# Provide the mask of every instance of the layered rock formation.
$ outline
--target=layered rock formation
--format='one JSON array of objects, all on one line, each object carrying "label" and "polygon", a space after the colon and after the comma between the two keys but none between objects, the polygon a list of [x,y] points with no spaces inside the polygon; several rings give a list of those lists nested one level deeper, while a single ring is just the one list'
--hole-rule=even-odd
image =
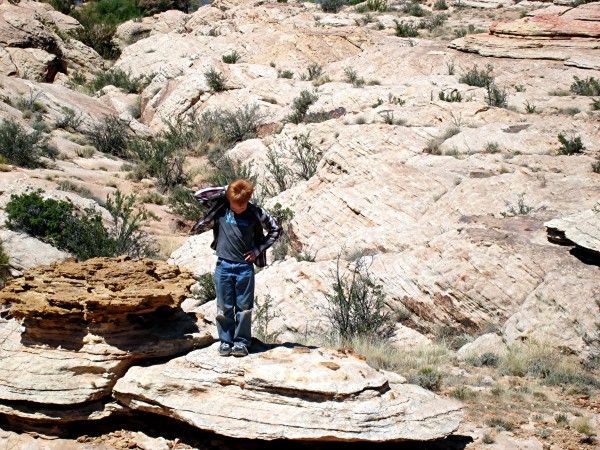
[{"label": "layered rock formation", "polygon": [[255,349],[254,353],[244,359],[216,358],[216,346],[195,351],[162,365],[132,368],[116,385],[114,390],[116,398],[128,407],[173,417],[201,429],[213,431],[227,436],[268,440],[283,439],[339,441],[392,441],[441,439],[456,430],[461,420],[461,406],[459,402],[444,399],[419,387],[405,384],[400,376],[374,370],[353,354],[300,346],[286,345],[270,349]]},{"label": "layered rock formation", "polygon": [[81,26],[75,19],[55,11],[51,6],[45,3],[30,1],[22,1],[17,4],[4,0],[0,4],[0,75],[15,75],[50,82],[54,81],[59,73],[67,74],[68,69],[73,70],[77,69],[96,70],[104,67],[104,61],[94,50],[73,39],[63,39],[65,32]]},{"label": "layered rock formation", "polygon": [[591,69],[600,69],[600,3],[590,3],[571,8],[555,8],[533,16],[513,21],[498,21],[489,28],[489,34],[473,34],[453,41],[449,47],[463,51],[477,53],[483,56],[534,59],[549,59],[563,61],[568,65]]},{"label": "layered rock formation", "polygon": [[0,304],[10,307],[11,319],[0,322],[0,412],[23,419],[47,421],[66,421],[99,418],[121,408],[111,400],[111,388],[133,363],[146,359],[176,355],[213,342],[212,334],[205,329],[203,321],[187,315],[179,307],[194,280],[185,272],[164,263],[149,260],[133,261],[125,257],[116,260],[97,258],[82,263],[70,262],[39,267],[12,281],[0,293]]},{"label": "layered rock formation", "polygon": [[564,244],[574,245],[590,252],[594,253],[596,257],[600,257],[600,201],[592,209],[570,215],[559,219],[555,219],[545,223],[548,233],[548,237],[552,241]]}]

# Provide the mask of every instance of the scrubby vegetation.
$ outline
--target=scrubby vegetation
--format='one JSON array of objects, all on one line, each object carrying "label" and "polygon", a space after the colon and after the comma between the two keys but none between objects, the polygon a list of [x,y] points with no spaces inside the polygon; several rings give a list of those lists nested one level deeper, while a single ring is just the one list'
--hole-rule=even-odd
[{"label": "scrubby vegetation", "polygon": [[580,136],[575,136],[567,137],[561,133],[558,135],[558,139],[561,144],[557,152],[562,155],[570,155],[582,153],[585,151],[585,147]]},{"label": "scrubby vegetation", "polygon": [[4,251],[2,241],[0,241],[0,289],[2,289],[10,276],[9,257]]},{"label": "scrubby vegetation", "polygon": [[45,161],[41,158],[48,158],[53,159],[58,156],[58,150],[53,146],[49,144],[49,137],[42,132],[38,130],[28,133],[20,124],[8,119],[4,119],[0,124],[0,156],[4,158],[8,163],[21,167],[30,168],[42,167],[46,165]]},{"label": "scrubby vegetation", "polygon": [[494,78],[492,74],[493,70],[493,66],[487,65],[485,69],[481,69],[476,65],[472,66],[468,71],[459,77],[459,82],[472,86],[481,87],[488,87],[494,82]]},{"label": "scrubby vegetation", "polygon": [[298,124],[304,121],[306,117],[309,107],[318,100],[318,96],[316,93],[312,93],[306,90],[303,90],[298,97],[295,98],[292,103],[292,112],[287,118],[288,121],[293,123]]},{"label": "scrubby vegetation", "polygon": [[94,92],[99,92],[104,86],[112,85],[123,90],[128,93],[139,93],[148,85],[150,77],[132,77],[130,73],[119,69],[115,69],[113,70],[99,73],[89,84],[89,88]]},{"label": "scrubby vegetation", "polygon": [[115,156],[123,158],[128,158],[128,146],[131,138],[131,134],[127,123],[116,116],[106,116],[101,123],[98,123],[91,127],[86,133],[88,140],[98,151]]},{"label": "scrubby vegetation", "polygon": [[144,210],[134,210],[133,205],[136,196],[125,197],[118,190],[113,197],[107,196],[106,207],[112,219],[108,229],[104,226],[101,213],[91,208],[78,210],[68,201],[42,198],[42,190],[12,196],[5,209],[8,218],[6,224],[9,229],[21,231],[48,242],[59,248],[73,253],[81,260],[99,256],[115,256],[126,254],[135,257],[150,256],[154,254],[153,243],[147,234],[141,229],[148,217]]},{"label": "scrubby vegetation", "polygon": [[335,13],[339,12],[346,4],[346,0],[322,0],[321,3],[321,7],[322,11],[326,12]]},{"label": "scrubby vegetation", "polygon": [[600,81],[593,77],[589,77],[585,79],[581,79],[574,75],[574,81],[570,88],[571,92],[577,95],[588,96],[600,96]]}]

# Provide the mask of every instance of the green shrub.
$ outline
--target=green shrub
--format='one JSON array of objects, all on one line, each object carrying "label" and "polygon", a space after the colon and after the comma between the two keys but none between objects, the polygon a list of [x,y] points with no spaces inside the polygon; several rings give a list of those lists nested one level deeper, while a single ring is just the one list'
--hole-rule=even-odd
[{"label": "green shrub", "polygon": [[558,150],[558,153],[562,155],[570,155],[583,153],[586,149],[583,144],[580,136],[572,136],[568,138],[561,133],[558,135],[558,139],[561,145]]},{"label": "green shrub", "polygon": [[574,81],[570,88],[571,92],[577,95],[588,96],[600,96],[600,81],[593,77],[589,77],[585,79],[580,79],[576,76],[574,76]]},{"label": "green shrub", "polygon": [[0,289],[2,289],[12,273],[10,273],[9,258],[4,251],[1,240],[0,242]]},{"label": "green shrub", "polygon": [[116,116],[105,116],[102,122],[94,125],[85,133],[91,144],[99,151],[108,154],[123,158],[128,158],[128,147],[131,135],[127,123]]},{"label": "green shrub", "polygon": [[477,65],[475,65],[464,74],[459,77],[459,82],[472,86],[479,87],[487,87],[491,85],[494,81],[494,77],[492,75],[493,70],[493,66],[487,65],[485,69],[479,69]]},{"label": "green shrub", "polygon": [[600,110],[600,99],[593,99],[592,102],[591,106],[590,104],[591,110],[596,111]]},{"label": "green shrub", "polygon": [[25,130],[21,125],[11,120],[4,119],[0,125],[0,156],[6,159],[8,163],[21,167],[30,168],[43,167],[44,163],[41,157],[47,157],[53,159],[58,155],[58,150],[47,142],[50,140],[41,132],[37,130],[29,134]]},{"label": "green shrub", "polygon": [[448,18],[448,15],[444,13],[439,13],[419,22],[418,29],[426,29],[430,31],[434,29],[443,25]]},{"label": "green shrub", "polygon": [[294,217],[294,212],[289,208],[283,208],[280,203],[276,203],[273,207],[268,210],[269,213],[281,227],[281,233],[279,238],[273,246],[272,249],[272,257],[274,261],[282,260],[289,254],[290,246],[291,221]]},{"label": "green shrub", "polygon": [[426,389],[434,391],[440,391],[443,377],[441,373],[433,369],[429,368],[423,368],[416,374],[412,375],[407,378],[407,382],[411,384],[416,384]]},{"label": "green shrub", "polygon": [[595,173],[599,173],[600,175],[600,161],[597,161],[591,164],[592,170]]},{"label": "green shrub", "polygon": [[64,116],[56,121],[55,126],[57,128],[76,132],[79,128],[83,122],[83,118],[81,114],[76,113],[73,109],[67,107],[63,107]]},{"label": "green shrub", "polygon": [[259,125],[264,116],[260,111],[258,105],[254,104],[246,104],[245,106],[233,111],[228,110],[220,112],[220,117],[218,123],[225,144],[231,146],[238,142],[256,137],[256,133]]},{"label": "green shrub", "polygon": [[207,83],[211,89],[215,92],[221,92],[227,89],[225,84],[226,80],[224,75],[213,67],[212,67],[204,73]]},{"label": "green shrub", "polygon": [[402,8],[402,11],[412,16],[418,17],[422,17],[428,15],[428,11],[421,7],[419,3],[415,1],[411,1],[410,3],[405,3]]},{"label": "green shrub", "polygon": [[462,100],[462,96],[460,92],[456,89],[453,89],[449,91],[440,91],[439,95],[439,99],[443,101],[450,102],[461,102]]},{"label": "green shrub", "polygon": [[81,28],[77,28],[73,30],[69,31],[69,36],[94,49],[102,57],[109,60],[115,60],[120,56],[121,52],[119,48],[113,41],[113,37],[116,31],[116,27],[112,25],[102,24],[92,24]]},{"label": "green shrub", "polygon": [[526,113],[531,114],[533,114],[538,112],[537,107],[536,105],[529,103],[529,101],[526,101],[525,105],[525,109]]},{"label": "green shrub", "polygon": [[507,202],[506,204],[508,207],[507,211],[504,211],[500,213],[503,217],[512,217],[520,215],[528,215],[533,212],[535,208],[531,206],[525,204],[524,197],[524,193],[520,193],[518,196],[517,207],[511,205]]},{"label": "green shrub", "polygon": [[292,71],[288,70],[278,70],[278,78],[292,79],[294,74]]},{"label": "green shrub", "polygon": [[365,4],[366,7],[369,11],[384,12],[388,11],[389,7],[389,4],[387,0],[367,0]]},{"label": "green shrub", "polygon": [[488,426],[496,428],[500,428],[510,432],[510,431],[514,430],[514,423],[509,420],[499,417],[492,417],[488,419],[485,422]]},{"label": "green shrub", "polygon": [[241,57],[241,55],[236,51],[238,50],[234,50],[230,53],[225,55],[222,55],[222,61],[227,64],[234,64],[238,62]]},{"label": "green shrub", "polygon": [[288,116],[286,120],[293,123],[298,124],[305,120],[306,115],[310,106],[318,100],[318,97],[316,93],[312,93],[306,90],[303,90],[298,97],[295,98],[292,103],[292,113]]},{"label": "green shrub", "polygon": [[171,191],[169,196],[168,203],[170,208],[169,212],[173,214],[181,217],[186,220],[198,220],[206,212],[200,204],[195,199],[192,192],[188,189],[181,186],[175,186]]},{"label": "green shrub", "polygon": [[245,164],[238,160],[234,160],[227,156],[223,156],[213,163],[214,171],[211,175],[208,180],[211,185],[223,186],[227,185],[236,179],[245,179],[250,181],[257,187],[257,176],[253,171],[252,164]]},{"label": "green shrub", "polygon": [[133,78],[130,73],[120,69],[115,69],[111,71],[99,73],[89,84],[91,90],[97,92],[106,86],[112,85],[123,90],[128,93],[140,93],[148,84],[149,80],[142,76]]},{"label": "green shrub", "polygon": [[269,332],[269,326],[273,320],[281,315],[277,312],[273,312],[273,298],[268,293],[263,301],[256,300],[254,305],[253,324],[253,335],[257,337],[262,343],[275,343],[282,331]]},{"label": "green shrub", "polygon": [[400,22],[394,19],[395,25],[395,35],[399,37],[419,37],[418,27],[413,24],[402,21]]},{"label": "green shrub", "polygon": [[344,0],[322,0],[321,3],[321,10],[325,12],[336,13],[340,11],[346,3],[346,1]]},{"label": "green shrub", "polygon": [[307,70],[306,74],[302,74],[301,78],[304,80],[307,80],[311,81],[316,80],[323,75],[323,70],[322,66],[317,63],[311,63],[307,68]]},{"label": "green shrub", "polygon": [[217,297],[216,292],[216,287],[214,281],[214,276],[212,272],[208,272],[199,276],[197,280],[197,285],[193,286],[192,291],[192,295],[200,304],[204,304],[215,299]]},{"label": "green shrub", "polygon": [[467,387],[463,386],[459,386],[450,392],[450,396],[451,396],[460,400],[463,401],[473,398],[477,396],[477,392],[472,390]]},{"label": "green shrub", "polygon": [[557,114],[571,115],[572,116],[577,114],[581,112],[581,111],[579,108],[575,107],[567,107],[565,108],[560,108],[557,110]]},{"label": "green shrub", "polygon": [[506,90],[498,88],[494,83],[492,83],[488,85],[487,84],[486,101],[489,106],[498,107],[508,107],[508,99],[507,101],[508,94]]},{"label": "green shrub", "polygon": [[343,340],[349,340],[355,337],[362,337],[380,339],[388,338],[393,333],[393,321],[390,312],[385,310],[385,296],[382,286],[375,283],[370,273],[369,268],[364,258],[357,259],[351,272],[343,275],[340,265],[340,255],[338,255],[336,270],[333,274],[335,280],[330,292],[326,293],[327,304],[325,308],[325,314],[332,325],[335,333]]},{"label": "green shrub", "polygon": [[435,10],[447,10],[448,8],[448,4],[447,6],[446,0],[436,0],[434,7]]}]

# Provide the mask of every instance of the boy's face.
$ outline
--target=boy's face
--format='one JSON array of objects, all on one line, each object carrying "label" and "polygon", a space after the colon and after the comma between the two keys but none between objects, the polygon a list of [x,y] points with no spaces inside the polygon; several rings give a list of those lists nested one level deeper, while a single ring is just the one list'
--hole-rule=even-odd
[{"label": "boy's face", "polygon": [[233,212],[237,214],[241,214],[247,209],[248,203],[249,202],[241,203],[237,204],[239,203],[230,202],[230,208]]}]

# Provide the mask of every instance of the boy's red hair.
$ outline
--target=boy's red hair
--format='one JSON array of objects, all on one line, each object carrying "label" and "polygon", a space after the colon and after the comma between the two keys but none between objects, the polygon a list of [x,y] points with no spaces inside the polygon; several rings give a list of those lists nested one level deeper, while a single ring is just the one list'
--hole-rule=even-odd
[{"label": "boy's red hair", "polygon": [[243,179],[237,179],[232,182],[229,185],[226,192],[226,196],[229,202],[238,205],[245,204],[249,202],[252,196],[253,191],[254,187],[251,181]]}]

